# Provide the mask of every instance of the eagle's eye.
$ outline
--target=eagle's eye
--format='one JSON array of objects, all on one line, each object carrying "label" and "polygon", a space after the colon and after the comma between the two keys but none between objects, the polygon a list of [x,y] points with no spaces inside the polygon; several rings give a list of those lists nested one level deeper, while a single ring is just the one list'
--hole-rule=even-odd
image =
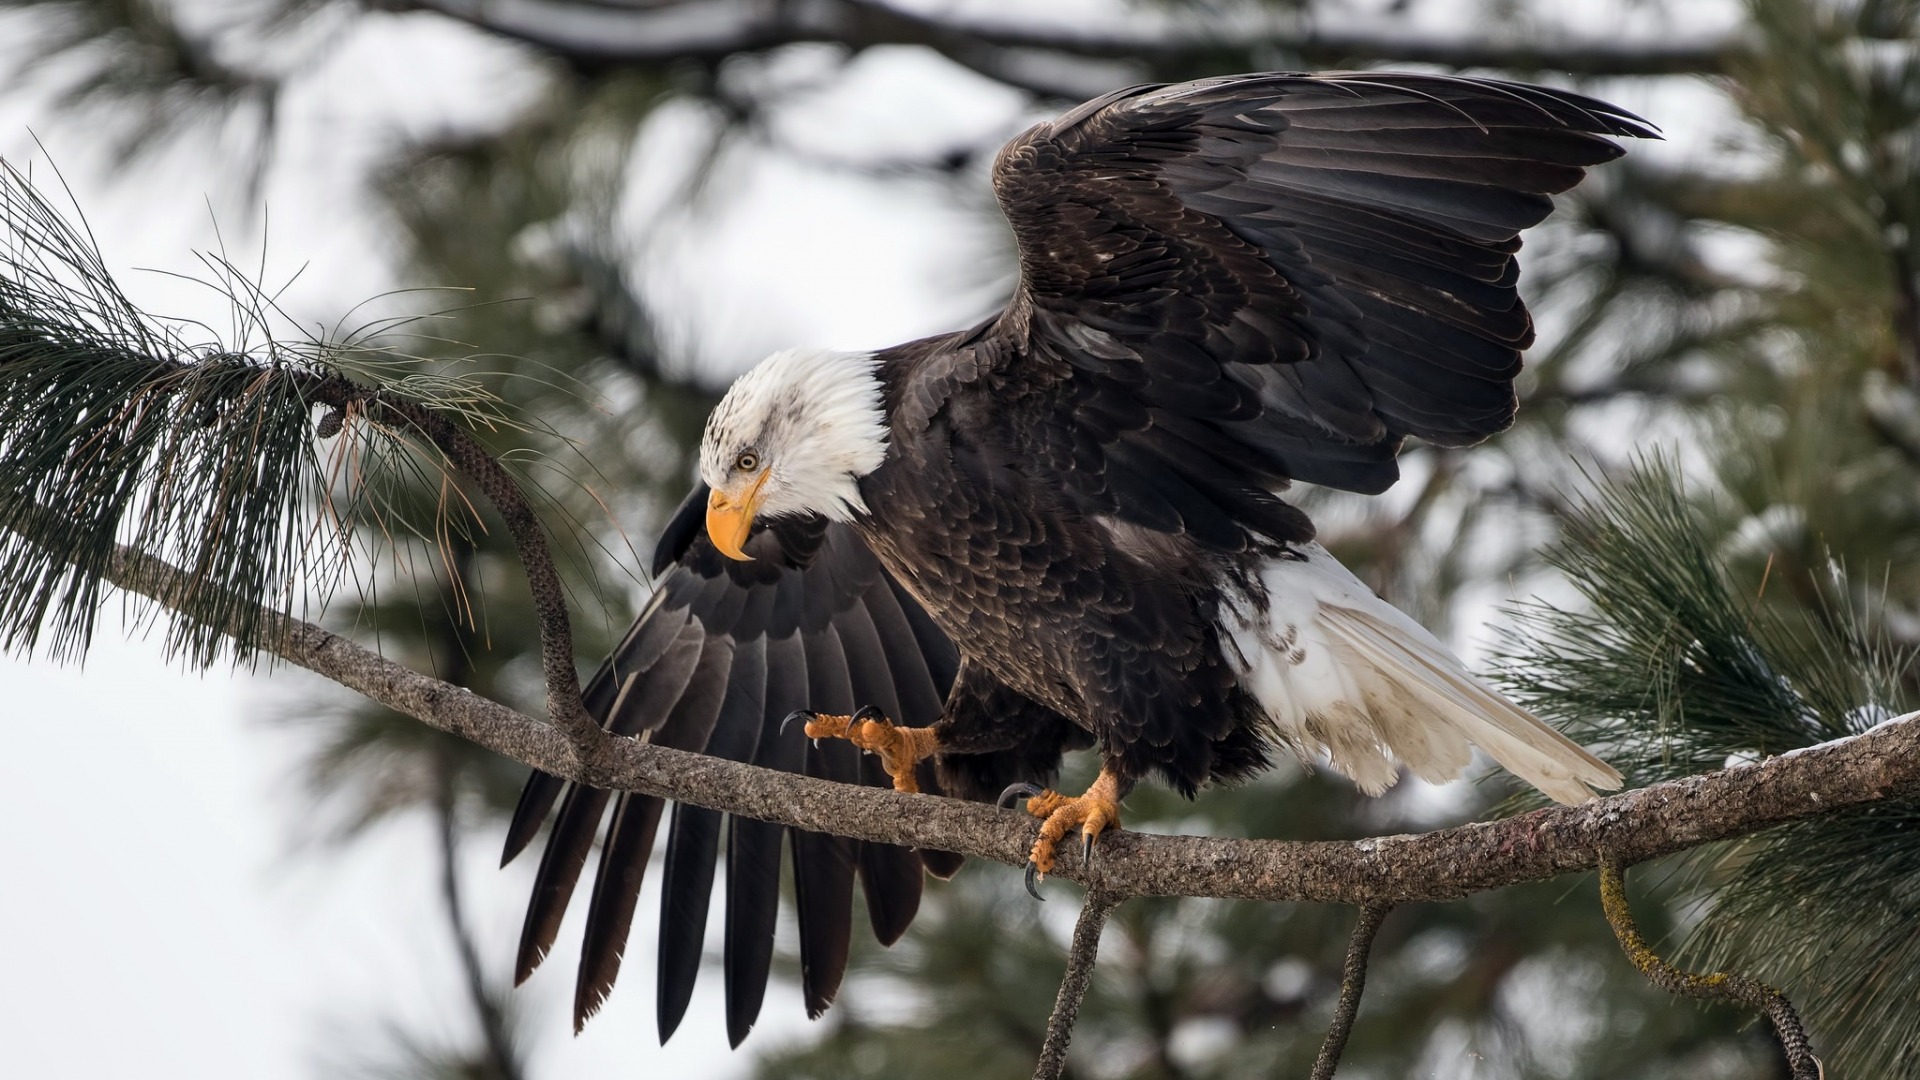
[{"label": "eagle's eye", "polygon": [[752,452],[744,452],[737,457],[735,464],[736,471],[750,472],[758,468],[759,462],[757,455]]}]

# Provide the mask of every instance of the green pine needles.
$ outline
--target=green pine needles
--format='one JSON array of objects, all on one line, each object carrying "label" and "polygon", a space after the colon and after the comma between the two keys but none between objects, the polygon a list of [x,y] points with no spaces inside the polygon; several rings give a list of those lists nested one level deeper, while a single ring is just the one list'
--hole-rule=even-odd
[{"label": "green pine needles", "polygon": [[1767,601],[1767,574],[1745,594],[1737,591],[1721,553],[1739,542],[1736,532],[1687,499],[1683,482],[1669,462],[1657,458],[1644,461],[1622,480],[1604,487],[1566,522],[1562,541],[1546,556],[1587,599],[1586,610],[1572,611],[1541,603],[1515,608],[1516,630],[1500,656],[1503,674],[1518,700],[1558,723],[1574,739],[1599,748],[1636,786],[1724,767],[1731,758],[1762,757],[1850,735],[1905,709],[1911,655],[1883,642],[1839,566],[1827,582],[1770,581],[1776,596],[1812,596],[1811,605]]},{"label": "green pine needles", "polygon": [[[261,609],[298,610],[309,593],[323,597],[342,572],[349,525],[357,515],[390,529],[396,477],[423,478],[444,493],[434,521],[414,529],[443,537],[464,516],[450,511],[442,457],[376,401],[407,402],[492,422],[500,417],[489,396],[461,380],[428,372],[368,343],[395,323],[376,324],[338,344],[273,338],[274,300],[225,260],[210,259],[219,286],[233,299],[238,345],[190,342],[191,325],[161,323],[136,308],[115,284],[90,233],[70,222],[15,168],[0,162],[0,645],[12,651],[44,646],[58,658],[84,655],[107,594],[106,579],[120,544],[168,560],[186,573],[185,594],[132,609],[136,619],[164,618],[166,652],[204,669],[229,651],[245,662],[261,647]],[[335,441],[323,460],[315,435]],[[347,380],[346,369],[377,387]]]},{"label": "green pine needles", "polygon": [[[1572,516],[1550,559],[1586,598],[1583,611],[1538,604],[1522,606],[1500,662],[1506,683],[1518,699],[1618,766],[1636,786],[1855,735],[1915,705],[1914,654],[1889,645],[1874,616],[1877,605],[1835,565],[1813,582],[1784,581],[1766,569],[1755,582],[1736,583],[1725,555],[1741,546],[1742,529],[1691,501],[1671,464],[1654,458],[1602,489]],[[1682,896],[1699,902],[1703,916],[1684,950],[1696,967],[1742,971],[1784,988],[1803,1010],[1831,1075],[1910,1077],[1920,1075],[1913,1039],[1889,1035],[1920,1028],[1920,801],[1896,799],[1857,811],[1790,826],[1686,855]]]}]

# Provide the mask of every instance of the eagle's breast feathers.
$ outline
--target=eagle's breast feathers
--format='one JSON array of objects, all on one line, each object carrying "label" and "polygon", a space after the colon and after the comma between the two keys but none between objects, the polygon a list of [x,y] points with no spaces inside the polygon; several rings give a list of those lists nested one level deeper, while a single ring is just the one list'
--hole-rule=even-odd
[{"label": "eagle's breast feathers", "polygon": [[[1117,90],[1016,136],[994,162],[992,187],[1019,249],[1019,281],[1003,311],[972,329],[865,354],[789,350],[739,379],[710,419],[700,452],[701,481],[665,531],[655,561],[661,591],[587,690],[588,707],[617,733],[843,781],[888,784],[889,775],[843,740],[814,745],[780,720],[796,708],[843,715],[873,704],[901,727],[931,730],[939,767],[920,767],[920,788],[985,799],[1009,782],[1047,778],[1068,748],[1095,745],[1104,769],[1079,812],[1109,823],[1131,781],[1155,774],[1182,791],[1255,772],[1281,747],[1326,763],[1376,793],[1407,771],[1436,782],[1457,775],[1475,747],[1559,801],[1620,784],[1619,774],[1476,679],[1436,637],[1373,594],[1316,543],[1312,522],[1283,496],[1294,481],[1374,494],[1393,484],[1406,440],[1467,446],[1508,427],[1533,322],[1517,291],[1519,236],[1590,168],[1620,155],[1616,137],[1657,135],[1631,113],[1569,91],[1464,77],[1363,72],[1328,75],[1260,74]],[[913,917],[924,872],[952,873],[952,856],[794,833],[802,979],[810,1010],[825,1009],[844,971],[856,868],[876,934],[891,942]],[[754,1022],[771,961],[782,831],[736,819],[726,847],[728,1023],[736,1043]],[[719,814],[679,807],[667,846],[661,965],[662,1034],[677,1024],[692,988],[722,825]],[[510,855],[560,803],[523,939],[522,973],[547,953],[610,797],[536,776],[509,831]],[[576,1017],[591,1013],[612,983],[662,810],[657,799],[619,797],[592,901]]]}]

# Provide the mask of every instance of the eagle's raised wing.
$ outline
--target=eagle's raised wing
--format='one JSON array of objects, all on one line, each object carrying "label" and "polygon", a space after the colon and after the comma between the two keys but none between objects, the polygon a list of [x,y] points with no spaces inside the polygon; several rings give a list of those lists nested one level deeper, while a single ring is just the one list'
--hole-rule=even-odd
[{"label": "eagle's raised wing", "polygon": [[1000,361],[996,395],[1025,394],[1050,422],[1021,424],[1037,441],[1029,448],[1095,511],[1237,549],[1249,526],[1281,541],[1311,536],[1309,524],[1269,493],[1289,478],[1375,494],[1397,479],[1396,455],[1408,434],[1445,446],[1473,443],[1511,424],[1521,351],[1532,342],[1532,320],[1516,292],[1518,232],[1546,218],[1554,195],[1621,151],[1606,135],[1658,137],[1650,125],[1615,107],[1563,90],[1441,75],[1354,73],[1318,76],[1263,74],[1117,91],[1025,132],[1000,153],[994,187],[1020,246],[1021,287],[1006,311],[977,341]]},{"label": "eagle's raised wing", "polygon": [[[781,732],[780,721],[797,707],[844,713],[872,703],[903,725],[922,726],[938,720],[958,663],[956,649],[849,528],[816,518],[780,521],[758,530],[745,546],[754,562],[729,560],[714,549],[701,525],[709,489],[700,483],[675,514],[655,552],[656,594],[583,693],[588,710],[610,731],[673,747],[829,779],[891,787],[876,760],[835,739],[811,747],[798,723]],[[757,1019],[769,971],[779,896],[782,834],[791,839],[804,995],[810,1016],[824,1011],[836,993],[847,962],[856,876],[877,938],[891,945],[918,911],[924,870],[946,877],[958,869],[958,857],[794,830],[687,805],[675,805],[665,853],[659,964],[658,1023],[663,1042],[682,1019],[698,972],[720,837],[726,831],[727,899],[724,966],[729,1039],[737,1046]],[[576,1028],[597,1010],[614,984],[664,807],[661,799],[595,790],[537,773],[529,780],[508,832],[503,863],[529,845],[558,800],[560,809],[541,859],[523,930],[515,979],[524,980],[548,953],[610,803],[613,808],[590,901],[575,998]],[[929,762],[920,778],[924,790],[939,790]]]}]

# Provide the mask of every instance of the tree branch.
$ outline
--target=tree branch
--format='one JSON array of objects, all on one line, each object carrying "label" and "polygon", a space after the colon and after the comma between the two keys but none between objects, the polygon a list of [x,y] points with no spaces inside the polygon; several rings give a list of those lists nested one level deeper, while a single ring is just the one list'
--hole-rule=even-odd
[{"label": "tree branch", "polygon": [[1066,966],[1033,1080],[1057,1080],[1064,1072],[1068,1048],[1081,1004],[1092,977],[1099,941],[1108,916],[1124,897],[1097,884],[1088,888],[1071,940]]},{"label": "tree branch", "polygon": [[1739,1002],[1767,1016],[1774,1027],[1794,1080],[1823,1080],[1824,1067],[1812,1051],[1804,1025],[1791,1004],[1778,989],[1741,975],[1722,973],[1699,975],[1677,969],[1656,954],[1638,933],[1625,893],[1624,872],[1620,863],[1609,856],[1600,861],[1600,888],[1604,912],[1625,955],[1648,981],[1672,994],[1704,999]]},{"label": "tree branch", "polygon": [[[1602,799],[1427,833],[1344,841],[1281,841],[1154,835],[1121,831],[1102,838],[1099,860],[1089,869],[1063,862],[1056,874],[1121,896],[1163,895],[1350,904],[1453,900],[1480,891],[1592,869],[1603,850],[1623,862],[1636,862],[1920,789],[1920,712],[1882,723],[1867,733],[1717,772],[1674,780]],[[557,776],[602,788],[640,792],[779,824],[905,846],[941,849],[1021,868],[1026,863],[1034,824],[1027,814],[958,800],[837,783],[624,739],[608,739],[605,755],[585,763],[558,729],[487,699],[406,668],[315,625],[277,613],[265,613],[264,648],[420,721]],[[109,566],[108,581],[166,604],[184,585],[184,575],[161,560],[121,547]]]},{"label": "tree branch", "polygon": [[309,401],[332,406],[336,413],[322,422],[338,431],[338,414],[358,408],[376,422],[398,423],[419,432],[441,452],[452,467],[475,484],[505,522],[528,581],[541,639],[541,658],[549,718],[569,740],[575,755],[588,764],[604,754],[608,738],[585,708],[574,660],[572,635],[564,588],[540,522],[512,477],[474,437],[431,408],[333,375],[313,380],[305,388]]},{"label": "tree branch", "polygon": [[1393,905],[1375,902],[1361,907],[1349,944],[1343,968],[1341,991],[1326,1038],[1313,1066],[1309,1080],[1331,1080],[1350,1035],[1364,989],[1371,947],[1380,925]]},{"label": "tree branch", "polygon": [[[556,0],[395,0],[397,6],[424,9],[544,50],[580,68],[645,67],[680,61],[716,63],[727,57],[806,42],[839,44],[856,51],[881,45],[920,45],[998,81],[1046,96],[1084,97],[1140,77],[1178,78],[1210,71],[1271,67],[1276,53],[1318,68],[1382,60],[1460,68],[1483,67],[1600,76],[1714,73],[1729,69],[1743,47],[1730,40],[1544,43],[1536,40],[1488,41],[1484,36],[1410,37],[1298,26],[1254,31],[1146,26],[1115,33],[1064,25],[1033,25],[903,9],[875,0],[817,0],[772,4],[743,0],[710,0],[636,8]],[[1116,68],[1087,78],[1060,78],[1060,72],[1092,62]]]},{"label": "tree branch", "polygon": [[441,896],[469,1000],[480,1034],[486,1068],[484,1074],[492,1080],[525,1080],[507,1018],[493,996],[475,942],[459,880],[459,825],[452,767],[444,760],[436,762],[434,812],[439,843]]}]

